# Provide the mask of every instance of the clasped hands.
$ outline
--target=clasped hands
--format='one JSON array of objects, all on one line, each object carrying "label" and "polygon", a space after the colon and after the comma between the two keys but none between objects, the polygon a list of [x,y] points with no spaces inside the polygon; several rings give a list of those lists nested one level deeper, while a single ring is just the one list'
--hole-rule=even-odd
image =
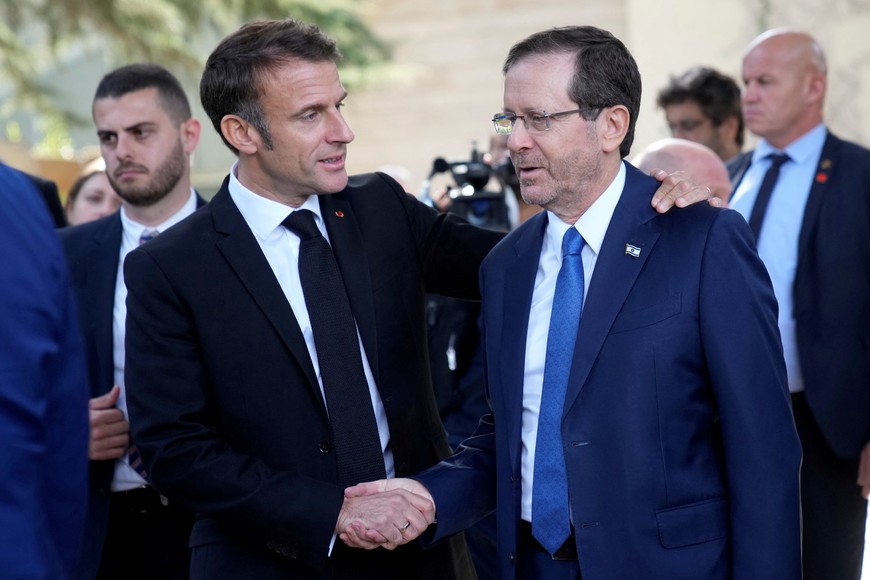
[{"label": "clasped hands", "polygon": [[345,497],[334,531],[347,546],[371,550],[380,547],[390,550],[416,539],[435,520],[435,507],[432,497],[422,484],[412,479],[396,478],[358,484],[345,490]]}]

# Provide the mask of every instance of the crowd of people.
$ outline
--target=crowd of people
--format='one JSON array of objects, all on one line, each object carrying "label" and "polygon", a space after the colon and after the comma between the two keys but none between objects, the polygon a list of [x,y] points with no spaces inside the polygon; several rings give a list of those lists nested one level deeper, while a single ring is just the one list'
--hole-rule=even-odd
[{"label": "crowd of people", "polygon": [[[102,160],[84,169],[61,206],[54,184],[1,165],[3,279],[0,363],[0,462],[7,470],[0,487],[0,570],[11,578],[137,579],[639,578],[860,579],[870,470],[870,150],[834,136],[823,120],[828,67],[820,44],[807,33],[777,28],[757,36],[742,53],[742,84],[706,66],[673,77],[657,98],[674,138],[653,143],[629,162],[640,105],[640,71],[623,41],[592,25],[543,30],[515,43],[504,61],[504,106],[492,117],[494,136],[486,162],[504,172],[511,222],[485,228],[417,199],[385,172],[349,176],[344,165],[354,133],[341,113],[347,93],[338,74],[339,46],[315,26],[291,18],[247,23],[223,39],[209,56],[200,81],[200,100],[216,132],[237,159],[208,203],[192,186],[190,161],[202,133],[181,83],[163,66],[138,62],[107,72],[95,90],[91,111]],[[743,152],[746,129],[758,139],[755,149]],[[433,303],[445,338],[433,334]]]}]

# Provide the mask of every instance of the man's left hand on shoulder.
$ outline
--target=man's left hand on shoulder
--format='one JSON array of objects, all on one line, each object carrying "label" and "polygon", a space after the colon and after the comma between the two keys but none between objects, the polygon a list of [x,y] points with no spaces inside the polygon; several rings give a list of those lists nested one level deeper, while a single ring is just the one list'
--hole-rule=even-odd
[{"label": "man's left hand on shoulder", "polygon": [[660,187],[655,193],[651,201],[652,206],[658,213],[665,213],[673,207],[682,208],[695,203],[706,200],[712,207],[722,207],[722,201],[713,195],[709,187],[696,184],[685,173],[677,171],[670,174],[660,169],[654,169],[649,174],[661,183]]}]

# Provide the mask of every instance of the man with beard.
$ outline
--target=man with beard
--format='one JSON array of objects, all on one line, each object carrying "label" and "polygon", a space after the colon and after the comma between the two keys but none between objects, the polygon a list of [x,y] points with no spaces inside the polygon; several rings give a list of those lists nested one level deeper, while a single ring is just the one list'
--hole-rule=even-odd
[{"label": "man with beard", "polygon": [[92,112],[110,183],[122,200],[120,211],[99,220],[60,231],[68,259],[85,343],[91,389],[89,457],[91,461],[89,502],[85,540],[76,571],[76,578],[186,578],[189,573],[189,551],[187,543],[194,516],[154,490],[130,439],[124,383],[126,295],[121,266],[127,253],[193,213],[203,203],[190,184],[190,156],[199,142],[201,126],[191,115],[189,102],[178,80],[164,68],[151,64],[136,64],[118,68],[102,78],[95,95]]}]

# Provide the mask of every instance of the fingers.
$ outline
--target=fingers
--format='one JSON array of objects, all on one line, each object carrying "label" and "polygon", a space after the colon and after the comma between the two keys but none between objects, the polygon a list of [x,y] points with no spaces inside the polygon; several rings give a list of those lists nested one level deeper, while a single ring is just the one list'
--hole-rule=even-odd
[{"label": "fingers", "polygon": [[111,390],[102,396],[91,398],[89,401],[89,409],[94,410],[115,408],[120,395],[120,389],[119,385],[114,385]]},{"label": "fingers", "polygon": [[89,412],[89,442],[88,450],[90,460],[99,460],[118,459],[124,455],[130,444],[129,433],[130,429],[129,424],[121,411],[117,407],[104,410],[91,408]]},{"label": "fingers", "polygon": [[676,172],[668,174],[661,170],[655,169],[649,174],[661,182],[660,186],[653,196],[651,203],[658,213],[663,213],[675,206],[680,208],[705,200],[713,207],[722,207],[722,201],[712,195],[712,191],[709,187],[695,184],[684,172]]},{"label": "fingers", "polygon": [[376,494],[386,490],[385,488],[387,480],[379,480],[377,481],[361,483],[345,489],[344,495],[348,498],[357,497],[362,497]]},{"label": "fingers", "polygon": [[[400,488],[405,482],[389,485],[395,488],[371,495],[352,497],[346,497],[336,525],[336,533],[349,546],[370,549],[374,544],[390,550],[416,539],[428,526],[434,520],[435,508],[431,500]],[[370,491],[371,486],[353,490],[361,493]],[[379,487],[384,488],[388,485],[375,482]]]}]

